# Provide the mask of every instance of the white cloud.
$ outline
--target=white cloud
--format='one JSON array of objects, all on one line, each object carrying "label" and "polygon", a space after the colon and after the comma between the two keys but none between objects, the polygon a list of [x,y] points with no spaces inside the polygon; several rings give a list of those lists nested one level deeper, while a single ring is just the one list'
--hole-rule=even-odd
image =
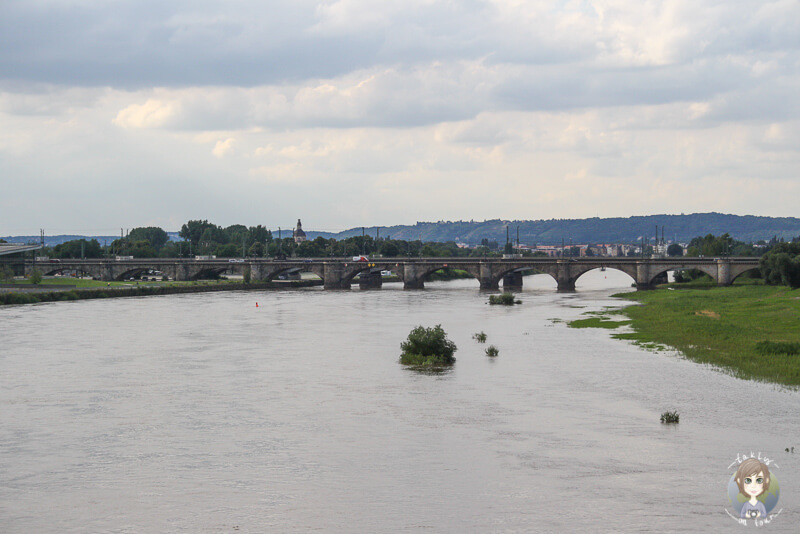
[{"label": "white cloud", "polygon": [[167,125],[171,119],[173,119],[180,110],[180,106],[174,102],[167,102],[155,99],[149,99],[144,103],[139,105],[135,104],[126,107],[119,112],[113,122],[116,124],[125,128],[157,128]]},{"label": "white cloud", "polygon": [[0,22],[0,174],[16,177],[3,193],[45,207],[37,213],[4,204],[6,218],[41,225],[39,218],[128,218],[119,224],[218,217],[219,222],[293,222],[299,212],[313,211],[328,226],[404,223],[410,219],[523,218],[626,214],[633,211],[708,211],[796,215],[796,169],[800,167],[800,73],[800,5],[794,0],[566,0],[480,0],[294,1],[218,3],[201,2],[6,0]]},{"label": "white cloud", "polygon": [[216,158],[221,158],[232,151],[236,141],[234,138],[229,138],[217,141],[213,150],[212,149],[212,153]]}]

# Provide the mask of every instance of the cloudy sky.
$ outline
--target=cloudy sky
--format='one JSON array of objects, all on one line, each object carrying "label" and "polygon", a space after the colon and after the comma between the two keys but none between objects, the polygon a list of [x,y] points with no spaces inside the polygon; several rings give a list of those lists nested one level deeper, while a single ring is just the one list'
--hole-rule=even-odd
[{"label": "cloudy sky", "polygon": [[326,230],[444,220],[580,218],[708,211],[800,217],[800,3],[796,0],[105,0],[0,0],[0,235],[119,232],[119,228],[153,225],[176,231],[188,219],[207,219],[223,226],[236,223],[288,227],[301,217],[307,229]]}]

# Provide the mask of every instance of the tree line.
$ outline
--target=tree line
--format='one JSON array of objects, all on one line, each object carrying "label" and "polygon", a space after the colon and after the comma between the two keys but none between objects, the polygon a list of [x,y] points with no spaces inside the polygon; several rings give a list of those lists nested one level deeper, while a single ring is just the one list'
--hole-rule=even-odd
[{"label": "tree line", "polygon": [[469,249],[460,247],[454,242],[424,242],[417,240],[378,238],[369,235],[355,236],[340,239],[319,237],[298,243],[291,237],[276,236],[268,229],[261,225],[248,227],[243,225],[219,226],[204,220],[191,220],[181,226],[179,234],[180,240],[170,240],[168,233],[159,227],[141,227],[130,230],[126,236],[116,239],[109,245],[103,246],[95,239],[77,239],[43,249],[41,254],[54,258],[98,258],[118,256],[131,256],[135,258],[213,256],[224,258],[304,257],[308,258],[343,257],[362,255],[377,255],[385,257],[442,257],[497,256],[511,252],[511,244],[500,247],[496,241],[485,240],[480,247]]},{"label": "tree line", "polygon": [[[749,276],[760,278],[767,284],[772,285],[784,285],[794,288],[800,287],[800,235],[787,242],[775,236],[768,241],[761,241],[755,244],[747,243],[733,239],[728,233],[718,236],[710,234],[692,239],[686,249],[686,255],[694,257],[710,257],[743,256],[760,257],[758,272]],[[675,272],[675,282],[688,282],[706,276],[704,272],[694,269]]]}]

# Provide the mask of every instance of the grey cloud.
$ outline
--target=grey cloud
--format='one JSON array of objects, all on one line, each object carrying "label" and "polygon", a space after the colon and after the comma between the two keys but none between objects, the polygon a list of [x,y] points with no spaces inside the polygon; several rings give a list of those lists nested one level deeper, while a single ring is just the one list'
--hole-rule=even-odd
[{"label": "grey cloud", "polygon": [[[154,87],[276,87],[292,100],[292,88],[392,68],[399,74],[378,80],[384,84],[348,111],[322,110],[315,114],[295,108],[293,116],[259,114],[253,102],[249,111],[236,104],[218,114],[212,105],[207,117],[185,116],[174,124],[182,128],[236,128],[247,124],[267,127],[322,126],[410,126],[471,118],[483,110],[555,110],[710,99],[727,92],[755,87],[744,68],[730,65],[729,56],[763,57],[767,60],[783,56],[779,72],[792,76],[787,85],[796,88],[799,34],[796,30],[800,8],[787,2],[680,2],[664,42],[649,43],[648,28],[636,28],[640,14],[619,9],[601,16],[587,5],[539,2],[513,7],[477,0],[466,2],[388,2],[376,3],[295,1],[279,2],[241,1],[234,4],[194,0],[55,3],[5,0],[0,18],[0,80],[22,84],[31,82],[81,86],[108,86],[129,91]],[[417,74],[434,63],[447,65],[453,77],[428,83]],[[481,77],[459,77],[462,63],[482,63]],[[642,55],[644,63],[619,64],[622,52]],[[650,8],[655,21],[668,6],[654,3]],[[563,9],[573,9],[569,17],[561,17]],[[628,34],[615,30],[618,21]]]}]

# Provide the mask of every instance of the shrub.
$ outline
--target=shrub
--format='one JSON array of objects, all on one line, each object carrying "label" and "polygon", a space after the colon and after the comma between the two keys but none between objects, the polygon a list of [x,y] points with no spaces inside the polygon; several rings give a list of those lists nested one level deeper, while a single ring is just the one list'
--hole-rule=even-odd
[{"label": "shrub", "polygon": [[520,301],[516,301],[513,294],[509,292],[505,292],[498,295],[490,295],[489,300],[489,304],[496,305],[512,305],[517,304],[522,302]]},{"label": "shrub", "polygon": [[477,333],[472,336],[477,342],[481,343],[485,343],[487,339],[487,334],[486,336],[485,332],[481,331],[480,333]]},{"label": "shrub", "polygon": [[454,353],[458,347],[448,339],[440,324],[430,328],[419,326],[415,327],[409,334],[407,340],[401,343],[402,354],[400,360],[404,365],[428,366],[451,365],[455,360]]},{"label": "shrub", "polygon": [[796,355],[800,354],[800,343],[796,342],[783,342],[761,341],[755,344],[755,351],[763,355]]},{"label": "shrub", "polygon": [[246,284],[250,284],[251,280],[251,269],[249,265],[243,269],[243,283]]},{"label": "shrub", "polygon": [[759,263],[759,268],[764,279],[765,283],[773,285],[786,285],[796,289],[800,286],[800,243],[779,243],[761,257]]},{"label": "shrub", "polygon": [[675,424],[679,423],[679,414],[675,411],[668,411],[661,414],[661,423],[668,424]]},{"label": "shrub", "polygon": [[25,293],[20,293],[10,292],[12,293],[0,294],[0,296],[5,304],[23,304],[36,303],[41,301],[36,295]]},{"label": "shrub", "polygon": [[490,345],[490,346],[486,348],[485,352],[487,356],[491,357],[495,357],[499,354],[499,350],[493,345]]},{"label": "shrub", "polygon": [[30,279],[31,283],[37,285],[41,283],[42,279],[42,274],[38,269],[34,269],[32,273],[31,274]]},{"label": "shrub", "polygon": [[6,282],[13,281],[14,275],[14,271],[9,267],[4,265],[0,270],[0,280]]}]

